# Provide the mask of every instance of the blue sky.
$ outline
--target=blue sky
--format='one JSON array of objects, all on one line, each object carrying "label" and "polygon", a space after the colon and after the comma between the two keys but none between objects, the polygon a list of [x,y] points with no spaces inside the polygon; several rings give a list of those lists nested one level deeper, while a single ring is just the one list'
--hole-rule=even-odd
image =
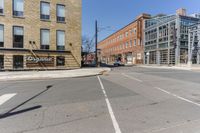
[{"label": "blue sky", "polygon": [[100,28],[109,27],[111,27],[103,30],[99,33],[99,40],[103,39],[114,32],[123,27],[134,20],[136,16],[137,16],[142,13],[148,13],[154,15],[161,13],[168,14],[175,14],[176,10],[177,9],[181,7],[182,7],[187,9],[187,13],[190,14],[199,12],[200,14],[200,0],[82,0],[82,35],[87,36],[91,38],[94,36],[94,24],[95,20],[98,20],[98,24]]}]

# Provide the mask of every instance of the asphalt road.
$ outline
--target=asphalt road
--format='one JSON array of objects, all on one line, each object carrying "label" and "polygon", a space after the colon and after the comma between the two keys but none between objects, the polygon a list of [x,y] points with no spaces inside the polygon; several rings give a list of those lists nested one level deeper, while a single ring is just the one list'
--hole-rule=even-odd
[{"label": "asphalt road", "polygon": [[175,70],[160,69],[131,67],[117,67],[107,74],[102,76],[79,78],[53,79],[49,80],[16,81],[0,82],[0,133],[200,133],[200,73],[198,72]]}]

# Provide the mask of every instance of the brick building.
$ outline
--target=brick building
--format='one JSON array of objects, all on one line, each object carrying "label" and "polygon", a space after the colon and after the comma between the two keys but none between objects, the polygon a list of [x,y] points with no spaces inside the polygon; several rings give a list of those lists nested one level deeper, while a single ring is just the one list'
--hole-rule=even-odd
[{"label": "brick building", "polygon": [[81,61],[81,0],[26,0],[0,0],[0,69],[6,70],[31,69],[69,69],[76,68],[80,67]]},{"label": "brick building", "polygon": [[119,30],[100,42],[99,41],[98,48],[99,50],[100,48],[100,58],[101,62],[108,63],[112,63],[116,61],[117,60],[119,60],[126,64],[142,64],[143,62],[143,55],[144,51],[143,42],[143,38],[144,20],[149,19],[151,16],[147,14],[143,14],[139,16],[135,20],[126,26]]}]

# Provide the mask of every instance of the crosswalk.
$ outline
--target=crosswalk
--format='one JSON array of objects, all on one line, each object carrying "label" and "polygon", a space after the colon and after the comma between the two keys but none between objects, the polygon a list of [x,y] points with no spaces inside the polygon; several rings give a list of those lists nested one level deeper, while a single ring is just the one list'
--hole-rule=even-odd
[{"label": "crosswalk", "polygon": [[0,107],[2,105],[11,99],[18,94],[16,93],[11,93],[9,94],[5,94],[0,96]]}]

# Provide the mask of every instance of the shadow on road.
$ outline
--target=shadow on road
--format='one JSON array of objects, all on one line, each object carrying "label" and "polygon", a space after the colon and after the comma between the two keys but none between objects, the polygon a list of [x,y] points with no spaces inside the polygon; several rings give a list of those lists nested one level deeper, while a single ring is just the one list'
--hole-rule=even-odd
[{"label": "shadow on road", "polygon": [[16,115],[30,111],[38,109],[42,107],[41,105],[37,105],[37,106],[32,107],[21,110],[13,112],[8,112],[4,114],[0,115],[0,119],[2,119],[12,116]]},{"label": "shadow on road", "polygon": [[15,115],[29,111],[37,109],[43,107],[40,105],[29,108],[14,112],[13,111],[17,109],[23,105],[36,98],[47,91],[52,87],[53,87],[53,85],[49,85],[45,87],[47,88],[46,89],[38,93],[32,97],[25,101],[15,107],[11,109],[5,113],[4,114],[0,114],[0,119],[2,119],[10,116]]}]

